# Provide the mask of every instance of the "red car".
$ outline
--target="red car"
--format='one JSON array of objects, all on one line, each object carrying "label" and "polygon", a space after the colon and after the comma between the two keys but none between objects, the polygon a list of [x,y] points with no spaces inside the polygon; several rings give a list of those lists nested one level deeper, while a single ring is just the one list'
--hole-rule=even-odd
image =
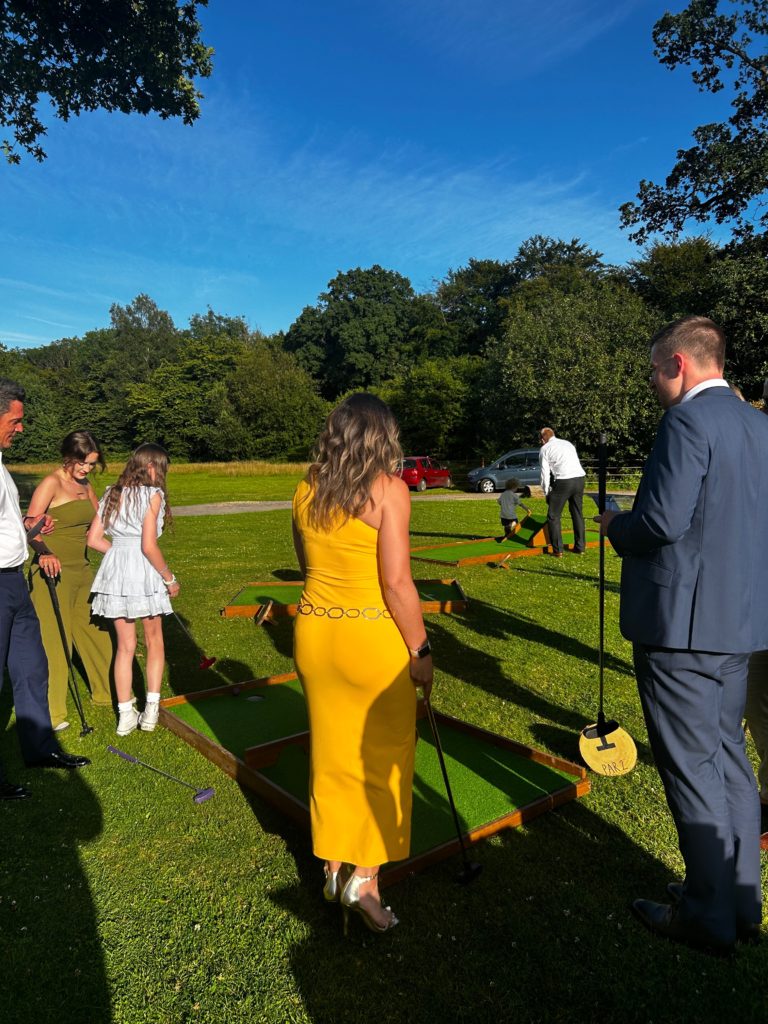
[{"label": "red car", "polygon": [[398,474],[406,483],[409,487],[418,491],[423,491],[430,487],[443,487],[450,488],[452,484],[451,472],[448,468],[440,465],[433,459],[427,456],[413,456],[404,458],[402,467]]}]

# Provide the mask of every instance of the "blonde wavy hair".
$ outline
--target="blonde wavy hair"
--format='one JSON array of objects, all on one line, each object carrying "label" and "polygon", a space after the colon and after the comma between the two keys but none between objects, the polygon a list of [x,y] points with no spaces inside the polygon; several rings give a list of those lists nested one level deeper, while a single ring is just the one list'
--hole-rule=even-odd
[{"label": "blonde wavy hair", "polygon": [[[166,476],[170,460],[168,454],[162,446],[152,443],[144,443],[134,450],[116,483],[106,490],[102,520],[105,530],[117,516],[124,493],[127,489],[126,502],[133,502],[138,508],[138,486],[155,486],[161,490],[165,499],[165,523],[169,524],[171,520],[171,512],[166,489]],[[154,481],[149,471],[150,466],[155,467]]]},{"label": "blonde wavy hair", "polygon": [[370,500],[373,484],[380,474],[393,474],[402,463],[403,455],[399,439],[399,428],[392,412],[382,400],[370,393],[358,393],[347,398],[329,414],[313,453],[313,461],[308,470],[307,479],[310,489],[307,514],[310,525],[319,530],[328,531],[335,525],[340,513],[344,521],[361,513]]}]

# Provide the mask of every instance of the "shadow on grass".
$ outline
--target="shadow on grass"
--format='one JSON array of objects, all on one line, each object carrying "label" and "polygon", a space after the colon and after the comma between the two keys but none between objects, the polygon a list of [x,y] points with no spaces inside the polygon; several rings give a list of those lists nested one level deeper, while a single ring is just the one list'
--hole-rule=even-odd
[{"label": "shadow on grass", "polygon": [[[597,575],[591,575],[587,573],[572,571],[568,568],[559,569],[552,566],[552,560],[548,560],[549,564],[547,568],[535,570],[513,562],[509,563],[509,567],[512,572],[540,576],[548,576],[556,578],[565,578],[571,581],[575,580],[593,584],[596,590],[599,586],[599,580]],[[620,583],[606,580],[605,585],[606,592],[620,594]],[[575,560],[572,556],[569,560],[566,554],[566,565],[570,567]]]},{"label": "shadow on grass", "polygon": [[0,958],[2,962],[2,1016],[5,1021],[28,1021],[37,1024],[62,1024],[67,1020],[108,1024],[112,1019],[103,952],[94,903],[78,852],[81,845],[94,841],[102,832],[102,806],[88,784],[90,768],[68,772],[23,768],[19,755],[14,727],[8,727],[11,713],[9,681],[0,699],[0,734],[3,759],[9,779],[23,783],[33,793],[29,800],[0,803]]},{"label": "shadow on grass", "polygon": [[[500,657],[483,650],[463,643],[435,617],[430,624],[429,633],[437,665],[446,673],[463,682],[526,709],[538,718],[561,727],[572,739],[572,745],[563,748],[552,746],[551,750],[579,763],[578,736],[587,723],[583,712],[555,702],[531,688],[530,684],[519,683],[502,672]],[[456,617],[467,627],[499,641],[517,637],[597,666],[597,651],[580,641],[544,627],[525,616],[499,608],[486,602],[473,599],[467,611]],[[608,654],[605,661],[606,668],[634,679],[633,671],[627,663]],[[638,747],[638,759],[652,765],[653,761],[648,745],[641,743]]]},{"label": "shadow on grass", "polygon": [[[491,639],[502,640],[517,638],[533,644],[537,644],[548,650],[555,650],[565,655],[592,665],[597,665],[598,652],[596,648],[564,633],[540,624],[528,616],[473,598],[467,611],[456,616],[465,627]],[[442,663],[453,666],[455,655],[471,656],[481,666],[485,661],[498,667],[498,659],[475,648],[471,648],[457,640],[435,620],[430,627],[430,636],[439,635],[448,647],[448,658],[443,658]],[[629,663],[606,653],[604,665],[606,669],[634,677],[633,670]],[[475,675],[482,675],[478,670]]]},{"label": "shadow on grass", "polygon": [[272,576],[279,580],[288,582],[299,581],[303,579],[301,572],[296,568],[281,568],[272,571]]},{"label": "shadow on grass", "polygon": [[[190,634],[185,632],[173,618],[169,618],[164,625],[166,651],[167,671],[170,688],[173,694],[180,695],[245,681],[254,678],[252,668],[245,663],[234,659],[219,659],[211,652],[205,652],[196,642]],[[214,664],[207,668],[202,667],[211,657],[215,658]],[[183,625],[189,629],[189,623],[184,617],[179,616]]]},{"label": "shadow on grass", "polygon": [[[390,935],[374,936],[354,917],[348,941],[342,939],[339,907],[322,905],[319,876],[308,891],[303,884],[274,892],[270,898],[307,926],[308,936],[289,950],[291,969],[309,1020],[339,1024],[369,1019],[390,1022],[419,1022],[504,1020],[588,1022],[611,1014],[625,1020],[653,1020],[659,991],[665,993],[665,1020],[690,1019],[689,996],[675,984],[681,958],[701,970],[711,962],[692,952],[671,953],[668,945],[648,936],[631,920],[627,904],[638,895],[662,896],[670,870],[627,837],[624,832],[600,818],[582,801],[536,820],[524,829],[505,832],[472,849],[472,859],[483,864],[483,875],[466,889],[454,884],[461,859],[449,860],[385,891],[401,923]],[[727,987],[729,971],[718,964],[712,966]]]}]

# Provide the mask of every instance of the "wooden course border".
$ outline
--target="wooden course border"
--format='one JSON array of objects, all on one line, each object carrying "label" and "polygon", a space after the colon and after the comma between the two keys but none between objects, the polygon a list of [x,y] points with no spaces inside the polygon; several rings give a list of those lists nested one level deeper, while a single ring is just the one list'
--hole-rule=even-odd
[{"label": "wooden course border", "polygon": [[[457,568],[469,565],[511,560],[518,558],[541,555],[548,552],[548,547],[540,547],[534,548],[521,546],[518,550],[506,548],[502,545],[499,546],[499,552],[490,554],[464,557],[460,557],[454,560],[430,558],[426,553],[431,550],[442,550],[449,547],[453,548],[470,547],[474,544],[486,542],[495,538],[481,538],[471,541],[462,541],[449,544],[436,545],[411,549],[410,556],[412,560]],[[599,546],[599,541],[589,541],[584,546],[588,548],[594,548]]]},{"label": "wooden course border", "polygon": [[[220,609],[220,616],[226,618],[257,618],[265,607],[269,605],[268,611],[260,618],[259,623],[285,617],[295,617],[297,613],[297,602],[282,604],[277,601],[271,601],[262,604],[244,605],[227,605]],[[414,581],[417,587],[439,584],[456,587],[460,595],[459,599],[435,600],[420,600],[422,613],[441,613],[448,614],[466,611],[469,600],[459,581],[453,577],[447,579],[420,579]],[[300,580],[286,582],[282,581],[259,581],[247,583],[237,593],[249,587],[267,586],[271,587],[294,587],[304,582]]]},{"label": "wooden course border", "polygon": [[[233,692],[230,685],[161,700],[160,719],[163,724],[231,777],[308,830],[310,826],[309,808],[292,794],[263,775],[258,769],[274,763],[285,746],[299,745],[309,749],[309,732],[300,732],[246,749],[242,760],[173,714],[173,708],[178,705]],[[584,768],[564,759],[544,753],[436,710],[434,714],[437,723],[464,733],[523,758],[557,769],[573,777],[572,783],[564,780],[561,788],[507,814],[466,831],[462,835],[466,843],[473,844],[504,829],[518,827],[555,808],[589,793],[590,783]],[[405,860],[385,866],[381,870],[381,885],[390,885],[435,863],[460,853],[462,849],[457,836]],[[296,679],[295,672],[236,684],[240,691],[275,685]],[[425,718],[426,711],[421,700],[416,718]]]}]

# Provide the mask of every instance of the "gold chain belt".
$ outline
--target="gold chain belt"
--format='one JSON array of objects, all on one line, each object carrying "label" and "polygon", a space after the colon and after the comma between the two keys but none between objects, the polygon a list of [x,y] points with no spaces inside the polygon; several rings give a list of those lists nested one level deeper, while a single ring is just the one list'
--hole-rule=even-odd
[{"label": "gold chain belt", "polygon": [[367,621],[374,621],[380,618],[393,619],[390,610],[373,607],[359,608],[350,608],[317,606],[308,601],[302,595],[297,606],[297,612],[301,615],[313,615],[319,617],[326,617],[332,620],[336,620],[346,617],[352,619],[362,618]]}]

